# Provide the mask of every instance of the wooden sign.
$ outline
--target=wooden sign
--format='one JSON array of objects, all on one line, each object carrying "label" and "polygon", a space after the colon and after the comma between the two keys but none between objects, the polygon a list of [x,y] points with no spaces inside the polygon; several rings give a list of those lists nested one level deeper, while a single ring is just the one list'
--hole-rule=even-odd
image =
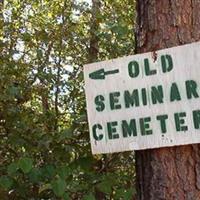
[{"label": "wooden sign", "polygon": [[85,88],[86,94],[87,106],[91,143],[93,153],[103,153],[118,152],[130,150],[137,150],[162,147],[187,144],[196,143],[200,143],[200,42],[191,44],[138,55],[129,56],[112,60],[89,64],[84,66]]}]

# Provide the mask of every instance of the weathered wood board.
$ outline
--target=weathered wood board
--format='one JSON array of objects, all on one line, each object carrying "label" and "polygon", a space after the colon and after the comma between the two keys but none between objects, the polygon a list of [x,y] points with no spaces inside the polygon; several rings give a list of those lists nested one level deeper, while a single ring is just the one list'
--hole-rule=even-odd
[{"label": "weathered wood board", "polygon": [[112,60],[89,64],[84,66],[84,73],[87,107],[92,151],[94,154],[101,153],[121,152],[122,151],[147,149],[195,143],[200,143],[200,42],[195,43],[143,54],[124,57]]}]

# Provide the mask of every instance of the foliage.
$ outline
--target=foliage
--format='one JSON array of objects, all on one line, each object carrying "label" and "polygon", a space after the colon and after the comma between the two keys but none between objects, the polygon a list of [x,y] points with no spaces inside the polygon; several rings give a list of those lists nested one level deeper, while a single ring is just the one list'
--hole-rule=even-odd
[{"label": "foliage", "polygon": [[0,17],[0,52],[1,56],[0,63],[0,148],[0,199],[66,199],[85,199],[89,200],[98,199],[131,199],[134,192],[134,155],[128,152],[124,153],[92,156],[90,148],[83,83],[83,75],[82,68],[83,64],[93,61],[98,61],[133,54],[134,48],[134,38],[133,34],[135,14],[134,1],[126,0],[118,0],[114,1],[108,0],[102,1],[96,6],[85,1],[63,0],[5,0],[0,3],[1,10]]}]

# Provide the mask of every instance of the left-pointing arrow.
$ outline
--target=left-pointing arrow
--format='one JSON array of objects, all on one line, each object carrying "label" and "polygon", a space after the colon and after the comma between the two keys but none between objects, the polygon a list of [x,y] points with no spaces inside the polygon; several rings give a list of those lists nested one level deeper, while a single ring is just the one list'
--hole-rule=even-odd
[{"label": "left-pointing arrow", "polygon": [[106,72],[103,68],[101,69],[100,69],[89,74],[89,77],[92,79],[97,79],[95,80],[100,79],[105,79],[106,74],[107,75],[116,74],[114,73],[119,73],[119,70],[118,69],[107,71]]}]

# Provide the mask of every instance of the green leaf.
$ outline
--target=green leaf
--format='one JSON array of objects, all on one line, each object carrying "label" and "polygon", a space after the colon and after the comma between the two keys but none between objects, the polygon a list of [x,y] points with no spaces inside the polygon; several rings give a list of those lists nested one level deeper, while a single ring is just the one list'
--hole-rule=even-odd
[{"label": "green leaf", "polygon": [[59,178],[56,180],[52,181],[51,185],[52,187],[52,189],[56,196],[60,197],[64,194],[66,186],[66,184],[65,180],[64,180],[60,178]]},{"label": "green leaf", "polygon": [[30,171],[29,176],[29,178],[32,183],[36,183],[40,181],[41,175],[41,171],[39,169],[35,168],[34,168]]},{"label": "green leaf", "polygon": [[56,170],[54,166],[52,165],[47,165],[43,167],[42,170],[42,176],[47,178],[51,178],[56,174]]},{"label": "green leaf", "polygon": [[13,97],[19,96],[20,91],[18,87],[12,86],[11,85],[8,89],[9,95],[11,96],[15,96]]},{"label": "green leaf", "polygon": [[71,200],[69,194],[68,193],[64,193],[63,198],[65,200]]},{"label": "green leaf", "polygon": [[13,180],[7,176],[1,176],[0,179],[0,187],[1,187],[8,190],[12,187],[13,184]]},{"label": "green leaf", "polygon": [[31,39],[32,39],[30,34],[26,32],[27,33],[22,34],[22,39],[27,42],[31,41]]},{"label": "green leaf", "polygon": [[25,173],[29,173],[32,168],[33,164],[33,162],[31,158],[21,158],[18,163],[18,167]]},{"label": "green leaf", "polygon": [[95,200],[95,196],[92,194],[88,194],[84,196],[83,199],[84,200]]},{"label": "green leaf", "polygon": [[85,157],[81,158],[77,161],[81,168],[85,171],[90,171],[91,167],[92,167],[93,161],[92,157]]},{"label": "green leaf", "polygon": [[64,179],[68,176],[70,175],[71,169],[67,166],[62,166],[58,168],[57,171],[58,175],[62,178]]},{"label": "green leaf", "polygon": [[116,191],[115,198],[118,199],[122,198],[126,200],[131,200],[132,199],[134,194],[135,194],[136,191],[133,189],[126,190],[125,188],[121,189],[117,189]]},{"label": "green leaf", "polygon": [[130,190],[126,190],[124,193],[124,199],[127,200],[131,200],[133,198],[134,190],[132,189],[128,189]]},{"label": "green leaf", "polygon": [[112,30],[114,30],[112,31],[118,34],[119,34],[120,38],[121,37],[126,34],[127,34],[128,30],[129,29],[125,26],[124,26],[117,25],[113,26]]},{"label": "green leaf", "polygon": [[61,132],[61,133],[59,137],[59,141],[70,138],[72,138],[73,134],[73,131],[71,129],[67,128],[65,129]]},{"label": "green leaf", "polygon": [[10,163],[12,164],[8,165],[7,170],[8,175],[12,176],[13,175],[17,172],[18,168],[18,167],[17,163]]},{"label": "green leaf", "polygon": [[43,55],[43,53],[41,49],[37,49],[37,55],[39,59],[41,59]]},{"label": "green leaf", "polygon": [[104,193],[109,194],[112,192],[112,183],[111,182],[106,180],[107,181],[104,181],[98,184],[97,186],[100,191]]}]

